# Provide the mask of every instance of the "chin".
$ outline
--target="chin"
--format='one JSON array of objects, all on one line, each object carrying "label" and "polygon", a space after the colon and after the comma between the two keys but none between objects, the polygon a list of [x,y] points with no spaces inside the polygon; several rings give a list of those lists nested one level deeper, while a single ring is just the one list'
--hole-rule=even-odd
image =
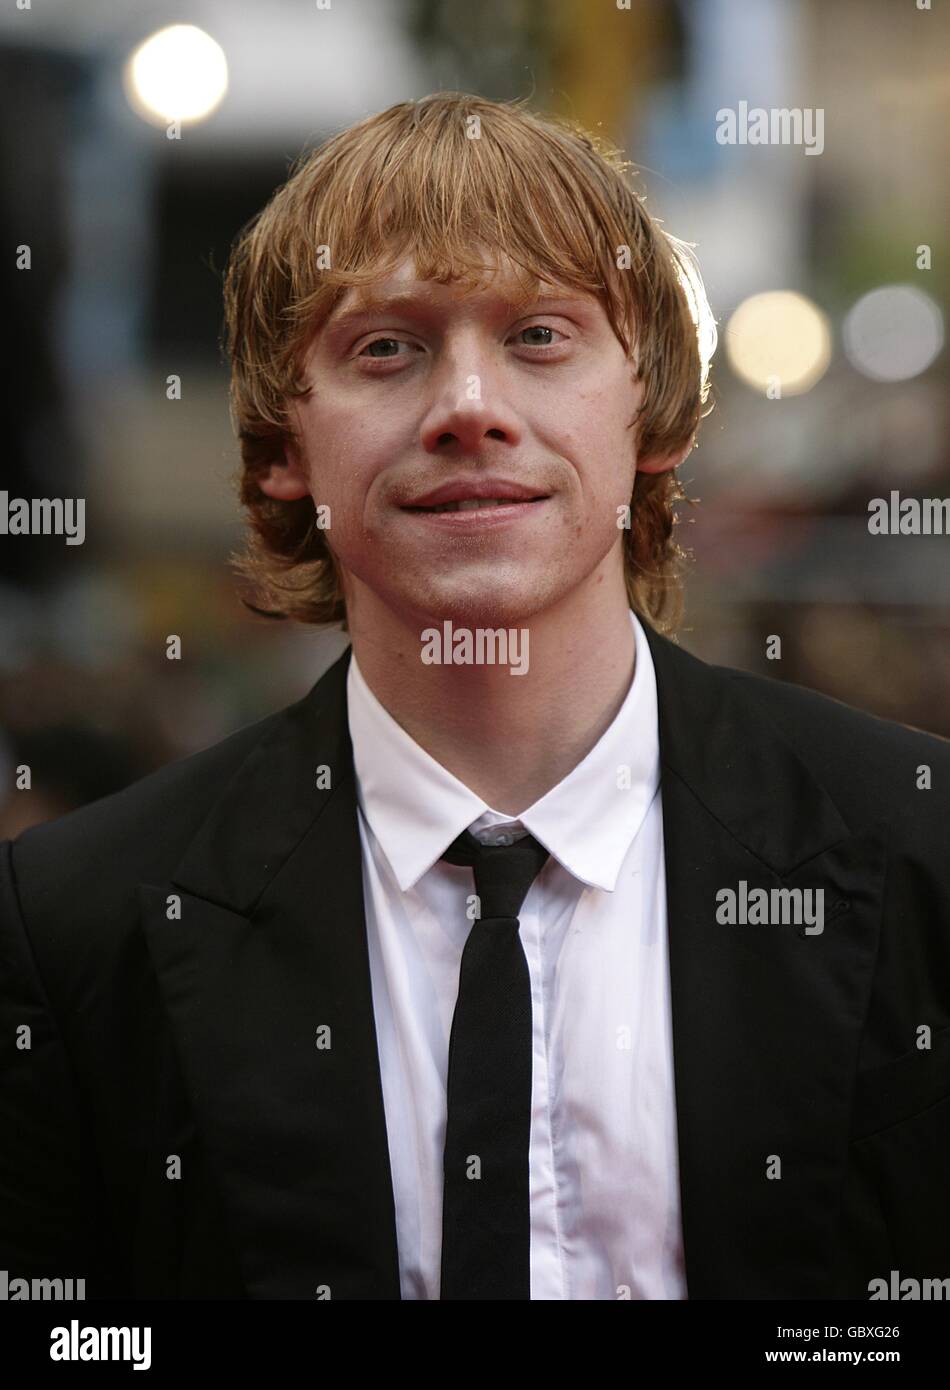
[{"label": "chin", "polygon": [[497,584],[437,591],[414,596],[411,609],[424,619],[424,626],[450,621],[456,626],[475,628],[515,628],[529,623],[531,618],[559,597],[541,583],[498,588]]}]

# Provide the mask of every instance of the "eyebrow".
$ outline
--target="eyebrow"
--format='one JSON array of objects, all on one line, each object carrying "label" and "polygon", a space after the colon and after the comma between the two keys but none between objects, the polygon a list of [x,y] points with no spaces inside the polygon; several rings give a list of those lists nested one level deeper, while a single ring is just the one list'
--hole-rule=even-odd
[{"label": "eyebrow", "polygon": [[[417,290],[403,290],[385,294],[369,293],[345,310],[335,309],[323,323],[323,331],[336,333],[359,320],[375,314],[403,311],[418,311],[435,307],[428,295]],[[555,303],[583,303],[585,298],[580,293],[567,287],[562,290],[541,291],[537,296],[512,300],[500,294],[494,296],[492,302],[517,307],[521,305],[525,307]]]}]

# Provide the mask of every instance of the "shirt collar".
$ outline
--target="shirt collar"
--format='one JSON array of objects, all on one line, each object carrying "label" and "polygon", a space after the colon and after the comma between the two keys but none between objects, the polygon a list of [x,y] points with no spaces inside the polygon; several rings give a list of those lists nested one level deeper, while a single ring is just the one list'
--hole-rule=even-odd
[{"label": "shirt collar", "polygon": [[497,812],[420,747],[386,710],[370,690],[353,653],[347,677],[347,708],[360,808],[392,868],[401,891],[411,889],[463,830],[497,824],[516,835],[522,827],[536,838],[564,868],[587,885],[613,892],[626,854],[640,828],[659,785],[659,754],[656,680],[651,654],[641,623],[631,609],[636,648],[634,677],[619,712],[592,750],[563,779],[517,818]]}]

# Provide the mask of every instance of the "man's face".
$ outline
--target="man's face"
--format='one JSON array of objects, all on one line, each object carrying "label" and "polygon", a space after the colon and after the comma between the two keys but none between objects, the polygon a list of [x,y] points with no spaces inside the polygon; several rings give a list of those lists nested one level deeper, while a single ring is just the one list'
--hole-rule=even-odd
[{"label": "man's face", "polygon": [[[511,283],[497,275],[487,288],[474,291],[417,280],[411,259],[373,287],[374,299],[400,297],[360,311],[350,290],[312,341],[304,366],[310,394],[294,402],[301,445],[261,483],[265,493],[285,498],[309,495],[329,509],[328,541],[343,571],[348,609],[381,603],[413,626],[449,618],[475,626],[515,626],[582,587],[623,579],[618,509],[630,502],[636,466],[633,418],[644,391],[597,298],[545,285],[541,299],[516,308]],[[422,510],[446,484],[455,497],[518,490],[522,499],[502,508]]]}]

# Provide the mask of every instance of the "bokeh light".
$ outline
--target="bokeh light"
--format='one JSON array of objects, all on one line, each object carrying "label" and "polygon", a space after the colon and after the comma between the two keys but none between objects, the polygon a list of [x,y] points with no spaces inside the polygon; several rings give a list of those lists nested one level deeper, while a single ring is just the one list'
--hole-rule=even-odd
[{"label": "bokeh light", "polygon": [[877,381],[892,382],[907,380],[919,375],[931,365],[942,349],[944,338],[943,316],[939,307],[929,295],[915,286],[897,285],[879,288],[865,295],[855,303],[845,319],[843,333],[845,352],[852,365],[865,376]]},{"label": "bokeh light", "polygon": [[156,32],[142,43],[133,53],[127,63],[124,76],[126,94],[134,110],[145,119],[155,124],[166,124],[176,119],[184,123],[195,123],[206,118],[217,108],[227,91],[228,81],[227,60],[221,47],[207,33],[193,25],[175,24]]},{"label": "bokeh light", "polygon": [[810,389],[825,374],[831,358],[831,331],[827,315],[805,296],[791,291],[772,291],[752,296],[739,305],[729,320],[725,340],[728,359],[735,373],[750,386],[766,394],[777,383],[782,396],[800,394]]}]

